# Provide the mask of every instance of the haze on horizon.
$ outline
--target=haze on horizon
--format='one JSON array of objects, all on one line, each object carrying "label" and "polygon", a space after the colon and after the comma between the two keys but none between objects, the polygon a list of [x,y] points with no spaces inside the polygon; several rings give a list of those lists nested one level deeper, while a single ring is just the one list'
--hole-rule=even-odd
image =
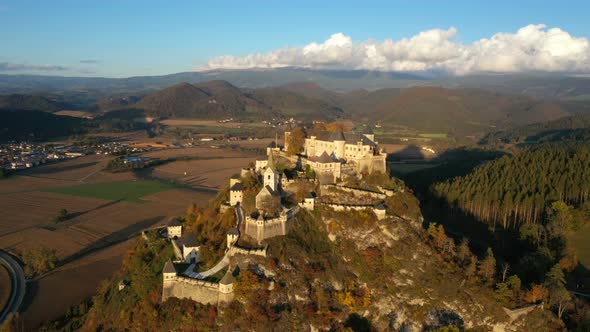
[{"label": "haze on horizon", "polygon": [[512,2],[501,1],[490,4],[456,1],[451,3],[394,1],[390,2],[372,1],[368,3],[343,6],[339,2],[329,1],[318,4],[306,0],[295,5],[262,2],[245,4],[240,2],[224,1],[206,6],[184,1],[171,4],[155,1],[106,1],[96,2],[60,1],[53,2],[0,0],[0,74],[35,74],[40,75],[121,77],[166,74],[196,70],[298,67],[316,69],[333,69],[439,73],[458,75],[478,73],[514,73],[543,72],[582,75],[590,75],[590,26],[583,16],[590,8],[586,1],[569,1],[567,5],[555,1],[539,4],[533,1]]}]

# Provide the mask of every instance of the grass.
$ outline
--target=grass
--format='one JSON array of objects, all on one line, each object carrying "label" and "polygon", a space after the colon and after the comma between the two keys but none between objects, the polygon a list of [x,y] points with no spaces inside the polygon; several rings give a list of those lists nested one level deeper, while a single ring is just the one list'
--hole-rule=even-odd
[{"label": "grass", "polygon": [[587,224],[574,233],[572,234],[570,238],[577,252],[579,260],[586,268],[590,269],[590,241],[587,240],[590,239],[590,224]]},{"label": "grass", "polygon": [[74,196],[95,198],[114,201],[119,200],[135,203],[145,203],[146,201],[140,199],[141,197],[176,188],[176,185],[154,181],[146,181],[139,180],[135,181],[126,181],[79,185],[75,186],[51,188],[42,191]]},{"label": "grass", "polygon": [[448,135],[445,133],[421,133],[417,136],[424,138],[447,138]]}]

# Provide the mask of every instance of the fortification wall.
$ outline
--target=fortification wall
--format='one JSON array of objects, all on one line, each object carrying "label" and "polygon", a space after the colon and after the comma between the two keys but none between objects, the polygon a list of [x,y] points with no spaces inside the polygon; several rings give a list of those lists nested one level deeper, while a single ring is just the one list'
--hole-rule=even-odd
[{"label": "fortification wall", "polygon": [[386,218],[387,215],[385,210],[380,210],[371,205],[364,205],[344,204],[324,202],[317,203],[331,208],[335,211],[339,211],[354,210],[359,211],[367,209],[373,211],[379,220]]},{"label": "fortification wall", "polygon": [[259,242],[265,239],[277,236],[283,236],[287,234],[291,228],[293,216],[300,210],[300,206],[296,206],[282,213],[279,217],[265,220],[258,220],[248,216],[245,218],[244,229],[245,234],[255,239]]},{"label": "fortification wall", "polygon": [[320,189],[323,190],[336,189],[355,194],[356,195],[367,195],[373,198],[378,199],[384,199],[387,197],[386,194],[358,188],[353,188],[339,185],[331,184],[322,184],[324,185],[320,185]]},{"label": "fortification wall", "polygon": [[266,257],[267,257],[267,251],[268,247],[266,246],[263,248],[254,248],[252,249],[239,247],[234,245],[229,250],[227,255],[232,256],[236,254],[251,255]]},{"label": "fortification wall", "polygon": [[208,282],[196,279],[189,278],[178,276],[169,278],[165,278],[163,283],[162,302],[171,297],[182,298],[187,298],[200,303],[207,304],[216,304],[221,301],[231,301],[233,298],[233,293],[227,294],[220,294],[219,289],[219,285],[216,283]]}]

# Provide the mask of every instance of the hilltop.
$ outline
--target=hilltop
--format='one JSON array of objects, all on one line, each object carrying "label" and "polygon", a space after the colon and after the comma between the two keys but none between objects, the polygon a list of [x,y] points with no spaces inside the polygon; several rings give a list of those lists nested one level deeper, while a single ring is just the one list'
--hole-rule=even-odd
[{"label": "hilltop", "polygon": [[36,111],[55,112],[66,109],[72,109],[71,105],[39,95],[11,94],[9,95],[0,95],[0,109],[10,109],[28,111]]}]

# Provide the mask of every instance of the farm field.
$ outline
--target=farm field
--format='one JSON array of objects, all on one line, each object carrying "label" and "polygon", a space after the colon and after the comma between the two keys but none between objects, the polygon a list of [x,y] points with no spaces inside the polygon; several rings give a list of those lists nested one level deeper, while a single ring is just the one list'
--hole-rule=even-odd
[{"label": "farm field", "polygon": [[422,133],[418,134],[419,137],[428,138],[435,138],[439,139],[446,138],[449,136],[445,133]]},{"label": "farm field", "polygon": [[[25,330],[34,330],[45,321],[51,320],[64,314],[72,304],[80,303],[83,299],[93,296],[102,281],[111,277],[112,273],[120,268],[122,261],[122,257],[133,239],[90,254],[83,259],[59,268],[42,278],[31,283],[34,294],[26,298],[24,306],[26,310],[23,316],[25,324]],[[67,288],[69,292],[63,292]]]},{"label": "farm field", "polygon": [[[221,186],[226,185],[228,175],[239,173],[240,168],[255,160],[257,155],[236,150],[198,147],[192,148],[160,150],[146,153],[154,157],[181,158],[190,158],[172,162],[138,172],[110,173],[101,171],[113,156],[92,155],[45,165],[18,173],[7,179],[0,181],[0,209],[4,212],[0,222],[0,247],[18,256],[25,250],[41,246],[54,248],[63,265],[56,270],[37,279],[33,285],[33,290],[23,307],[23,315],[30,330],[34,330],[43,320],[54,319],[69,307],[94,294],[101,281],[111,275],[120,265],[126,243],[144,229],[161,223],[169,217],[182,214],[191,203],[204,204],[213,197]],[[67,209],[72,218],[57,224],[50,221],[63,208]],[[186,180],[192,184],[184,186],[162,183],[161,180]],[[74,285],[67,294],[62,294],[65,285]],[[192,179],[185,179],[184,171]]]},{"label": "farm field", "polygon": [[116,201],[123,201],[137,203],[146,203],[141,197],[176,188],[173,184],[154,181],[131,180],[131,181],[110,182],[90,184],[84,184],[66,187],[49,188],[42,191],[67,195],[102,199]]},{"label": "farm field", "polygon": [[5,265],[0,265],[0,310],[3,310],[6,305],[8,302],[12,290],[11,279],[10,275],[8,271],[4,266]]},{"label": "farm field", "polygon": [[146,177],[169,181],[195,188],[205,187],[210,188],[220,188],[228,183],[228,178],[233,175],[240,172],[241,168],[246,167],[256,159],[252,157],[245,157],[241,158],[226,158],[214,159],[192,160],[180,160],[160,165],[139,174],[145,174]]},{"label": "farm field", "polygon": [[236,128],[259,127],[269,127],[269,125],[261,122],[229,122],[221,123],[217,121],[213,120],[186,119],[180,118],[176,118],[174,119],[166,119],[159,122],[163,124],[169,126],[177,126],[206,127],[229,128]]}]

